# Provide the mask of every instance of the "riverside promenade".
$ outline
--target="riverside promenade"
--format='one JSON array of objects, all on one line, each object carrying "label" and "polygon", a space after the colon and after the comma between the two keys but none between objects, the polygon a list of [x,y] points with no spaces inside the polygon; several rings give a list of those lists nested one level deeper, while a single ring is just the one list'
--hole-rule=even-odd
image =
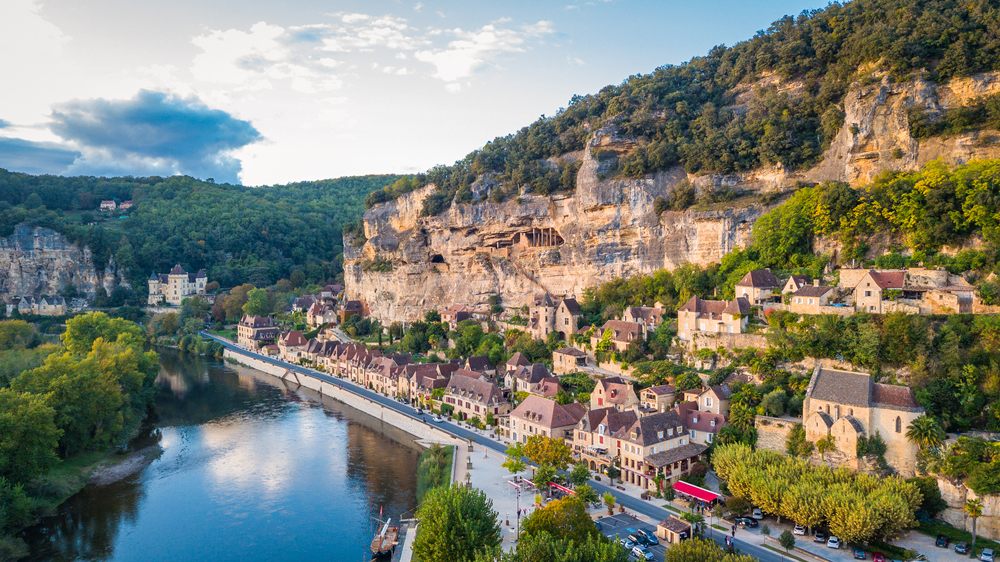
[{"label": "riverside promenade", "polygon": [[[507,444],[497,439],[491,439],[484,431],[460,426],[449,420],[435,424],[428,414],[417,415],[412,407],[353,383],[349,380],[298,365],[293,364],[241,348],[230,340],[202,331],[201,336],[217,341],[233,354],[248,357],[297,375],[303,375],[351,393],[407,417],[464,441],[474,440],[475,449],[483,454],[486,448],[490,458],[495,458],[496,466],[503,462]],[[663,504],[640,499],[637,494],[638,490],[621,490],[608,484],[607,479],[600,482],[588,481],[599,495],[609,491],[627,511],[645,516],[649,521],[660,522],[674,512],[659,506]],[[494,502],[495,509],[502,518],[507,513],[508,507],[501,511],[500,506],[508,506],[516,502],[516,497],[508,495],[494,484],[502,479],[505,486],[508,477],[500,477],[506,472],[483,470],[480,477],[476,475],[477,462],[488,459],[479,459],[473,454],[472,485],[483,489]],[[760,538],[737,534],[736,545],[743,554],[747,554],[765,562],[782,562],[784,558],[780,554],[762,547]],[[502,525],[505,531],[504,546],[509,548],[512,544],[504,519]],[[713,537],[721,546],[724,542],[720,532]],[[521,505],[524,509],[525,493],[521,493]],[[400,429],[410,431],[401,424]],[[392,418],[386,418],[387,422],[392,423]],[[533,503],[533,496],[527,500]]]}]

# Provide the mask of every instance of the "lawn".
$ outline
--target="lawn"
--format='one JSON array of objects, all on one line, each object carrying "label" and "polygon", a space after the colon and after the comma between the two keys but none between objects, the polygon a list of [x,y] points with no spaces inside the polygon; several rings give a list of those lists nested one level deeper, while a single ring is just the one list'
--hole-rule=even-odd
[{"label": "lawn", "polygon": [[209,332],[217,335],[224,338],[235,341],[237,338],[237,330],[210,330]]}]

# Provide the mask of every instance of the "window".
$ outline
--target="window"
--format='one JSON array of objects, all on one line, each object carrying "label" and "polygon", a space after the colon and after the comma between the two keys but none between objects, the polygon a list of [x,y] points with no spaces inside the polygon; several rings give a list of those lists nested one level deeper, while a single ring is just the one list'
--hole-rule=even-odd
[{"label": "window", "polygon": [[808,304],[811,305],[815,304],[814,303],[814,299],[810,298],[808,300]]},{"label": "window", "polygon": [[901,433],[901,418],[897,416],[895,423],[895,432],[897,433]]},{"label": "window", "polygon": [[716,423],[715,420],[711,420],[710,422],[710,426],[714,428]]},{"label": "window", "polygon": [[663,438],[663,431],[658,431],[658,438],[661,439]]},{"label": "window", "polygon": [[708,433],[706,437],[708,443],[711,443],[713,439],[713,435],[714,434]]},{"label": "window", "polygon": [[712,407],[713,405],[713,398],[709,397],[707,397],[706,400],[706,406],[708,407]]},{"label": "window", "polygon": [[865,291],[864,294],[865,297],[870,297],[871,295],[871,291]]},{"label": "window", "polygon": [[797,297],[796,302],[798,304],[802,304],[802,299],[801,297]]},{"label": "window", "polygon": [[847,415],[853,416],[853,409],[851,408],[849,410],[849,414]]},{"label": "window", "polygon": [[690,430],[690,437],[693,439],[697,438],[696,437],[696,431],[694,430]]},{"label": "window", "polygon": [[675,431],[671,428],[669,429],[668,430],[668,434],[669,436],[673,436],[674,432]]}]

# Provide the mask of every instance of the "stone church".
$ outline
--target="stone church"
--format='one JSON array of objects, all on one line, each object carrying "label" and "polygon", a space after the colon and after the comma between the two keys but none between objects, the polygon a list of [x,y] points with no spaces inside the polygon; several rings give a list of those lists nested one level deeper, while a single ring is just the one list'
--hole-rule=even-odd
[{"label": "stone church", "polygon": [[803,405],[803,422],[808,440],[814,443],[830,434],[835,438],[838,453],[846,458],[847,465],[856,469],[858,465],[856,449],[859,438],[871,436],[878,432],[887,445],[885,460],[896,472],[905,477],[914,477],[918,447],[908,441],[905,434],[910,423],[924,414],[923,408],[918,404],[910,387],[875,383],[869,374],[829,369],[817,366],[809,383]]}]

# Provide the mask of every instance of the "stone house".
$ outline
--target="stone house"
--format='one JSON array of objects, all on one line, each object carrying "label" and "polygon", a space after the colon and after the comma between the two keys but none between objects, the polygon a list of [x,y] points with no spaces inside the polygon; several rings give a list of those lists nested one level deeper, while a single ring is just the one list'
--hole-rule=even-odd
[{"label": "stone house", "polygon": [[[520,352],[515,352],[504,365],[503,374],[506,375],[511,373],[521,367],[531,366],[531,361]],[[509,383],[507,388],[510,388]]]},{"label": "stone house", "polygon": [[301,331],[297,330],[293,330],[281,335],[276,342],[278,346],[281,359],[292,363],[298,363],[308,343]]},{"label": "stone house", "polygon": [[631,322],[642,324],[644,329],[644,333],[648,334],[656,329],[663,321],[665,317],[665,311],[662,304],[656,302],[654,307],[628,307],[623,311],[622,321]]},{"label": "stone house", "polygon": [[344,301],[341,306],[339,311],[340,321],[342,324],[355,315],[361,315],[363,312],[363,308],[361,302],[356,300],[351,300],[349,301]]},{"label": "stone house", "polygon": [[67,313],[65,297],[46,297],[44,296],[38,300],[38,305],[37,314],[47,316],[59,316]]},{"label": "stone house", "polygon": [[440,313],[442,322],[448,323],[450,331],[454,331],[458,329],[458,324],[463,321],[471,318],[471,313],[467,306],[457,304],[453,304]]},{"label": "stone house", "polygon": [[519,366],[514,370],[507,373],[504,378],[504,386],[514,392],[530,392],[533,386],[551,375],[545,365],[540,363],[536,363],[529,366]]},{"label": "stone house", "polygon": [[462,375],[460,369],[450,379],[445,388],[444,403],[452,405],[455,411],[465,420],[477,417],[484,422],[488,413],[496,416],[507,414],[511,408],[511,404],[496,385],[479,379]]},{"label": "stone house", "polygon": [[690,471],[692,463],[699,460],[708,447],[704,445],[691,442],[682,419],[675,410],[641,417],[630,425],[619,429],[613,436],[621,453],[620,457],[621,479],[629,483],[650,490],[656,490],[654,478],[658,475],[662,477],[664,485],[668,485]]},{"label": "stone house", "polygon": [[859,438],[879,434],[886,444],[885,460],[894,470],[906,478],[915,475],[917,447],[906,438],[905,434],[910,423],[924,414],[911,389],[907,387],[875,383],[869,374],[829,369],[817,366],[812,375],[803,404],[803,423],[808,441],[815,442],[829,435],[834,437],[838,452],[852,468],[857,468],[856,446]]},{"label": "stone house", "polygon": [[749,301],[741,296],[732,301],[716,300],[704,300],[694,296],[678,309],[678,317],[677,324],[678,338],[683,341],[691,341],[695,332],[722,333],[738,334],[745,332],[749,317],[750,309]]},{"label": "stone house", "polygon": [[640,393],[640,408],[645,411],[658,412],[664,412],[672,408],[675,401],[676,389],[673,385],[658,385],[643,389]]},{"label": "stone house", "polygon": [[445,389],[451,377],[451,373],[437,368],[425,369],[417,369],[409,378],[409,394],[411,402],[416,403],[425,403],[433,398],[433,392],[438,389]]},{"label": "stone house", "polygon": [[207,282],[206,272],[203,268],[196,273],[188,273],[178,264],[166,274],[159,274],[153,273],[148,280],[148,295],[147,304],[153,306],[165,303],[180,307],[183,300],[197,295],[205,295],[205,289]]},{"label": "stone house", "polygon": [[546,377],[536,384],[530,389],[529,393],[532,394],[554,399],[557,398],[558,394],[564,390],[559,383],[559,379],[556,377]]},{"label": "stone house", "polygon": [[708,412],[723,416],[728,416],[732,392],[727,383],[706,388],[693,400],[697,403],[697,408],[701,411]]},{"label": "stone house", "polygon": [[497,373],[496,367],[492,364],[487,356],[469,356],[464,365],[464,369],[481,373],[491,378],[495,377]]},{"label": "stone house", "polygon": [[118,210],[122,211],[126,211],[132,209],[134,205],[132,200],[126,200],[128,201],[124,201],[118,206]]},{"label": "stone house", "polygon": [[291,307],[293,312],[299,312],[308,311],[313,305],[320,301],[315,295],[305,295],[294,299],[293,299]]},{"label": "stone house", "polygon": [[889,296],[888,291],[902,291],[905,283],[905,273],[901,271],[881,271],[869,270],[858,282],[853,291],[854,303],[856,310],[879,314],[883,313],[883,302]]},{"label": "stone house", "polygon": [[610,333],[609,338],[612,345],[612,350],[621,352],[626,350],[629,344],[635,341],[641,341],[645,336],[645,330],[644,325],[639,323],[616,320],[609,320],[599,329],[594,334],[591,338],[591,346],[595,349],[602,340],[605,334]]},{"label": "stone house", "polygon": [[672,544],[691,538],[691,525],[675,515],[671,516],[657,524],[656,536],[667,543]]},{"label": "stone house", "polygon": [[613,407],[619,411],[631,410],[639,408],[639,399],[631,382],[626,381],[620,377],[606,377],[606,378],[598,380],[590,396],[590,408],[595,409],[605,407]]},{"label": "stone house", "polygon": [[780,295],[779,291],[783,286],[782,282],[768,269],[748,271],[744,276],[734,287],[736,297],[742,297],[754,306],[758,306],[780,302]]},{"label": "stone house", "polygon": [[113,200],[102,200],[99,207],[100,211],[113,211],[117,209],[117,203]]},{"label": "stone house", "polygon": [[568,435],[571,439],[573,430],[586,413],[586,408],[578,403],[560,405],[553,400],[535,395],[529,395],[509,416],[508,438],[515,442],[525,443],[531,435],[540,435],[557,439],[565,439]]},{"label": "stone house", "polygon": [[327,324],[332,324],[336,323],[338,318],[336,310],[332,305],[316,302],[310,306],[306,314],[306,322],[311,327],[318,327]]},{"label": "stone house", "polygon": [[831,286],[820,286],[818,279],[811,285],[807,285],[800,288],[789,296],[788,310],[798,314],[821,314],[825,311],[820,307],[829,307],[831,301],[835,295],[835,288]]},{"label": "stone house", "polygon": [[565,347],[553,352],[553,372],[558,375],[578,372],[583,367],[587,365],[587,353],[579,349],[572,347]]},{"label": "stone house", "polygon": [[575,298],[567,298],[554,300],[547,294],[543,293],[535,296],[532,303],[529,307],[529,316],[527,328],[527,332],[537,339],[546,339],[549,333],[558,332],[560,339],[568,341],[570,335],[576,333],[579,319],[582,315],[579,305]]},{"label": "stone house", "polygon": [[726,424],[726,417],[723,415],[699,409],[699,404],[695,402],[685,402],[675,406],[674,410],[684,422],[691,442],[706,445],[711,445],[719,431]]},{"label": "stone house", "polygon": [[791,275],[785,282],[780,293],[785,294],[794,293],[803,287],[810,284],[814,284],[811,280],[809,276],[801,275]]},{"label": "stone house", "polygon": [[256,349],[264,345],[274,344],[280,334],[280,330],[274,320],[274,319],[268,316],[261,316],[245,315],[237,325],[237,344],[247,349]]},{"label": "stone house", "polygon": [[612,407],[590,409],[578,423],[573,432],[573,438],[571,446],[575,458],[584,463],[593,471],[604,472],[621,454],[619,440],[614,439],[613,434],[623,427],[631,426],[639,417],[634,410],[620,412]]}]

